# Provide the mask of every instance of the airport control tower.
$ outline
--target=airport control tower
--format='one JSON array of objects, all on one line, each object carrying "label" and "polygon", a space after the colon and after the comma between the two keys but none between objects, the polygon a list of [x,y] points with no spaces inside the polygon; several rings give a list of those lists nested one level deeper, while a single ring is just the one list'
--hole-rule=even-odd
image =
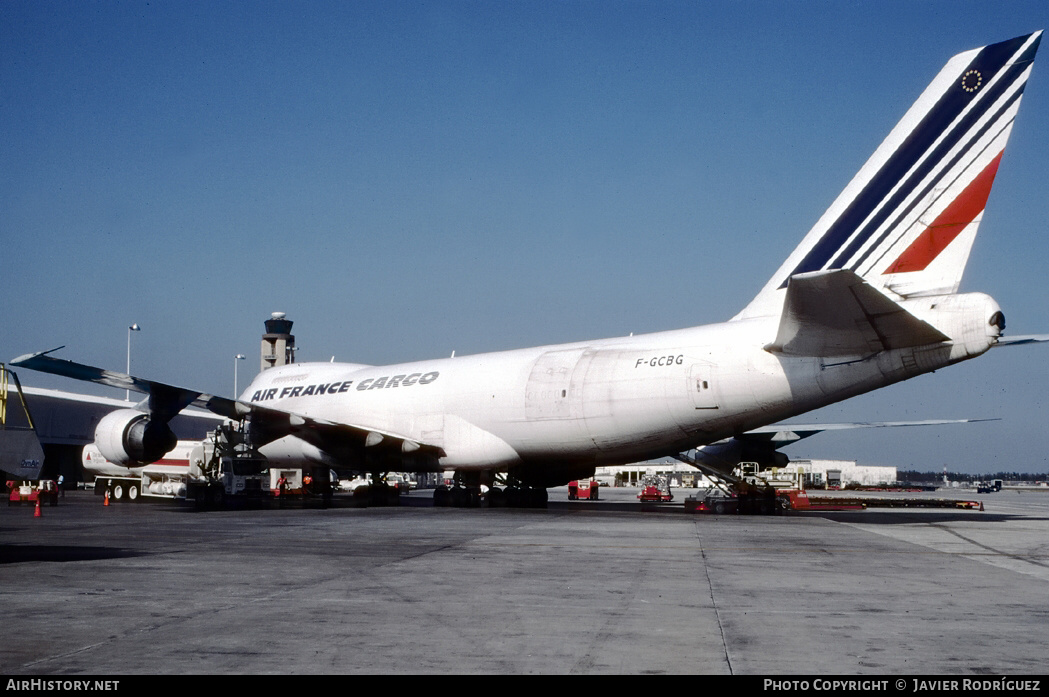
[{"label": "airport control tower", "polygon": [[271,319],[265,321],[266,331],[262,338],[261,349],[261,371],[273,367],[294,363],[294,337],[291,333],[293,322],[287,319],[284,312],[275,312],[271,314]]}]

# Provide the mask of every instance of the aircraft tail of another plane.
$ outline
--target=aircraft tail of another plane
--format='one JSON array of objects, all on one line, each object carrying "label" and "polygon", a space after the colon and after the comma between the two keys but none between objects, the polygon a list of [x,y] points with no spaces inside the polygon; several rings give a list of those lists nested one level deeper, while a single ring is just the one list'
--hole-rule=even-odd
[{"label": "aircraft tail of another plane", "polygon": [[949,61],[835,201],[761,291],[735,319],[781,315],[789,279],[800,274],[847,269],[892,299],[956,293],[1023,93],[1042,34],[1037,32],[959,54]]},{"label": "aircraft tail of another plane", "polygon": [[[43,465],[44,455],[26,399],[16,374],[0,362],[0,471],[7,477],[13,477],[19,481],[27,480],[34,481],[38,479]],[[7,410],[10,399],[9,383],[13,383],[21,409]]]}]

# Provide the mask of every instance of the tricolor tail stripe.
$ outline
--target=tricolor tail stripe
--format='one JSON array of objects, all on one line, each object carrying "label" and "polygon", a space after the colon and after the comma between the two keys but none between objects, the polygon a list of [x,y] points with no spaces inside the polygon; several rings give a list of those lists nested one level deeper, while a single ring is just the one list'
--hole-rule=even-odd
[{"label": "tricolor tail stripe", "polygon": [[911,244],[889,267],[883,274],[912,272],[923,270],[984,210],[1003,152],[999,153],[969,185]]},{"label": "tricolor tail stripe", "polygon": [[[977,144],[984,142],[990,132],[993,138],[999,136],[1012,125],[1012,118],[1005,118],[1008,110],[1017,105],[1023,90],[1022,84],[1017,90],[1007,98],[1001,107],[973,136],[941,170],[939,177],[930,178],[924,187],[915,193],[916,186],[908,189],[912,194],[909,205],[895,196],[887,210],[895,210],[897,214],[891,223],[883,228],[882,234],[850,265],[850,269],[861,273],[860,267],[869,261],[873,250],[881,250],[881,254],[871,262],[875,263],[888,253],[892,245],[884,243],[895,233],[894,243],[906,230],[905,221],[914,215],[919,204],[933,194],[935,190],[942,187],[946,174],[955,171],[967,158],[971,163],[980,153],[976,149]],[[928,166],[922,168],[922,173],[927,176],[933,165],[939,161],[931,157]],[[849,259],[852,255],[843,255],[838,259]],[[992,127],[998,127],[995,132],[991,133]],[[855,252],[855,248],[846,251]],[[869,231],[866,238],[871,236]],[[895,209],[891,205],[896,204]]]},{"label": "tricolor tail stripe", "polygon": [[[792,275],[832,269],[851,269],[877,288],[902,294],[951,293],[958,283],[1026,84],[1041,37],[1041,31],[957,55],[950,60],[857,175],[741,316],[777,313],[782,291]],[[938,264],[935,259],[955,241],[957,249]]]}]

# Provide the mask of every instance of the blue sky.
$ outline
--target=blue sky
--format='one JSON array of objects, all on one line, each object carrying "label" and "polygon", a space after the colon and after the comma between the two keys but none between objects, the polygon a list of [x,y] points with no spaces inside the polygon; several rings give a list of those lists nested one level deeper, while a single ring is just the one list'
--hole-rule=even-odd
[{"label": "blue sky", "polygon": [[[241,385],[257,371],[262,322],[276,309],[294,319],[300,360],[344,360],[378,364],[676,328],[729,319],[757,292],[950,56],[1049,26],[1049,2],[191,2],[4,2],[0,4],[0,231],[5,307],[0,359],[65,344],[61,357],[123,370],[129,323],[143,326],[132,338],[133,373],[221,394],[232,393],[233,355],[242,352]],[[823,421],[995,417],[993,424],[823,435],[787,450],[791,456],[857,459],[862,463],[966,471],[1049,471],[1049,356],[1043,346],[994,351],[978,360],[823,410],[813,417]],[[1002,304],[1012,333],[1048,332],[1049,68],[1043,47],[997,178],[962,289],[988,292]],[[71,381],[26,373],[25,384],[88,391]]]}]

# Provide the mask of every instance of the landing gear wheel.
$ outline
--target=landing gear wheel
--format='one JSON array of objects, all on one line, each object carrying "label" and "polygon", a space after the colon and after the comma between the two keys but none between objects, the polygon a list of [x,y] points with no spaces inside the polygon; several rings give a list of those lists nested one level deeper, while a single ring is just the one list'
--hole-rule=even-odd
[{"label": "landing gear wheel", "polygon": [[506,507],[507,504],[504,490],[497,487],[493,487],[489,489],[487,496],[488,506],[492,508],[499,508]]},{"label": "landing gear wheel", "polygon": [[548,494],[546,488],[534,488],[530,487],[524,488],[512,487],[508,487],[506,493],[506,502],[509,507],[530,508],[546,508],[548,503]]},{"label": "landing gear wheel", "polygon": [[519,508],[524,506],[524,490],[518,487],[507,487],[505,494],[506,506],[513,508]]},{"label": "landing gear wheel", "polygon": [[548,491],[544,488],[536,488],[532,490],[532,494],[530,498],[531,507],[544,509],[547,508],[548,500]]}]

